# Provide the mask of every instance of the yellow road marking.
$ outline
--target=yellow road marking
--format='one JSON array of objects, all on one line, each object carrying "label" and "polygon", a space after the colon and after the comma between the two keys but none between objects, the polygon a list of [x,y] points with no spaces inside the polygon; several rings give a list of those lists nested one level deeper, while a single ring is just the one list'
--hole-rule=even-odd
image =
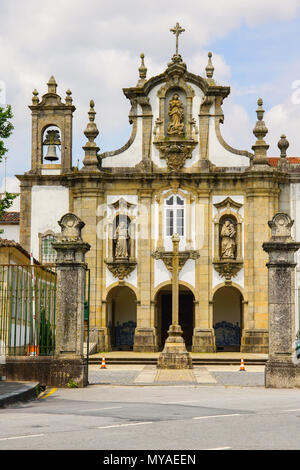
[{"label": "yellow road marking", "polygon": [[58,388],[53,388],[48,392],[50,393],[46,393],[48,394],[42,396],[41,398],[43,399],[48,397],[54,393],[57,389]]}]

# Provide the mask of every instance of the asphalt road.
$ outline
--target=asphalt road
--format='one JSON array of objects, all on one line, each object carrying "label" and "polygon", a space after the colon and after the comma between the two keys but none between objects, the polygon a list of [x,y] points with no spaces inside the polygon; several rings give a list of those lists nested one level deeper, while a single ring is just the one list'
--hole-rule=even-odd
[{"label": "asphalt road", "polygon": [[300,394],[298,389],[286,390],[266,389],[262,387],[197,386],[114,386],[92,385],[84,389],[48,389],[45,396],[33,402],[13,406],[0,410],[0,450],[30,449],[55,450],[65,449],[76,450],[124,449],[131,450],[144,449],[148,450],[171,449],[225,450],[250,449],[300,449]]}]

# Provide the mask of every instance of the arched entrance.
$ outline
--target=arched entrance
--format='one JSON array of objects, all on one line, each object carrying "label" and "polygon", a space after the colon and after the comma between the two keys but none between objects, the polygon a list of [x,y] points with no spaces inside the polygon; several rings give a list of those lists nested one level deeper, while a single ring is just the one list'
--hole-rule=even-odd
[{"label": "arched entrance", "polygon": [[240,351],[242,323],[242,302],[243,298],[239,290],[231,286],[225,286],[218,289],[213,296],[213,325],[215,333],[216,345],[216,351]]},{"label": "arched entrance", "polygon": [[[156,324],[158,339],[158,344],[160,349],[163,349],[166,340],[168,336],[168,331],[169,327],[172,323],[172,285],[168,285],[161,288],[156,295]],[[193,332],[194,326],[194,296],[191,290],[181,284],[179,287],[179,322],[183,331],[183,336],[187,349],[190,350],[192,345]]]},{"label": "arched entrance", "polygon": [[136,296],[132,289],[126,286],[117,286],[110,291],[107,297],[107,323],[110,331],[111,339],[111,346],[113,350],[132,350],[134,342],[134,334],[136,326]]}]

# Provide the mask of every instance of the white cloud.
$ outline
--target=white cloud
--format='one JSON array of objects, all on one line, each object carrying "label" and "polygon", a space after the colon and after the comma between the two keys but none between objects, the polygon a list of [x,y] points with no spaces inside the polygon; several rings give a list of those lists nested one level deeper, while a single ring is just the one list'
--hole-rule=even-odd
[{"label": "white cloud", "polygon": [[[122,93],[122,87],[134,86],[138,80],[139,54],[144,51],[149,77],[164,70],[175,49],[175,37],[168,31],[178,20],[187,31],[180,37],[179,45],[180,51],[191,72],[204,75],[207,62],[207,49],[210,42],[223,38],[235,29],[246,23],[251,26],[266,25],[271,22],[292,19],[297,13],[300,4],[299,0],[284,2],[280,0],[212,0],[208,2],[173,0],[142,2],[135,0],[84,0],[28,0],[24,2],[9,0],[0,3],[1,30],[0,34],[1,80],[5,81],[7,101],[13,105],[15,131],[9,141],[8,174],[22,173],[30,168],[31,118],[28,106],[31,102],[31,93],[34,88],[38,89],[41,96],[46,90],[46,83],[53,73],[59,86],[58,91],[64,99],[66,89],[71,88],[76,109],[74,117],[74,162],[84,154],[80,147],[86,142],[83,134],[86,124],[90,98],[94,99],[97,113],[96,120],[100,133],[97,141],[102,150],[114,149],[123,145],[131,133],[127,118],[130,105]],[[221,55],[214,53],[213,58],[217,83],[228,84],[230,68]],[[236,132],[232,116],[238,116],[247,125],[247,120],[241,109],[235,107],[226,122],[230,122],[230,128]],[[234,134],[230,140],[236,147]],[[0,167],[0,177],[3,173],[3,163]]]},{"label": "white cloud", "polygon": [[246,150],[252,152],[251,146],[255,143],[255,138],[252,133],[254,125],[249,116],[246,110],[241,106],[229,100],[228,102],[224,103],[223,107],[224,115],[224,123],[221,128],[221,132],[223,137],[226,142],[234,148],[241,150]]},{"label": "white cloud", "polygon": [[300,135],[299,131],[300,127],[300,104],[293,104],[291,100],[287,99],[284,103],[279,104],[273,107],[265,114],[264,119],[269,131],[266,137],[267,143],[271,143],[268,154],[274,156],[279,156],[280,152],[277,145],[281,135],[285,134],[290,145],[287,152],[288,156],[299,156],[300,142]]},{"label": "white cloud", "polygon": [[20,191],[20,183],[18,179],[14,177],[6,177],[6,180],[3,179],[2,184],[0,188],[0,193],[4,193],[6,191],[5,190],[10,193],[19,193]]}]

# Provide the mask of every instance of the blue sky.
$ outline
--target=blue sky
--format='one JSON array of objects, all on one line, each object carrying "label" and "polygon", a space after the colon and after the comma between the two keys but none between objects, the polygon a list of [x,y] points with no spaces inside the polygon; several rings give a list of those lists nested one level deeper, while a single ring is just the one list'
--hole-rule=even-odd
[{"label": "blue sky", "polygon": [[[122,87],[134,86],[138,80],[139,54],[144,51],[146,65],[148,69],[147,78],[163,71],[174,52],[176,38],[168,31],[178,20],[186,31],[180,38],[180,52],[191,72],[204,75],[208,51],[212,50],[216,81],[220,84],[231,86],[231,93],[224,103],[225,121],[222,130],[224,138],[234,147],[250,150],[255,140],[252,132],[256,118],[255,110],[258,96],[264,99],[265,121],[269,131],[266,140],[270,145],[269,156],[278,156],[277,143],[281,133],[285,132],[290,142],[289,155],[300,156],[300,103],[295,102],[292,86],[300,77],[300,37],[299,30],[300,0],[263,0],[213,0],[209,2],[196,0],[170,0],[146,2],[134,0],[123,1],[83,0],[28,0],[24,3],[17,0],[1,0],[0,11],[3,26],[0,33],[1,80],[6,84],[6,101],[13,105],[15,130],[7,145],[9,149],[7,164],[8,182],[14,187],[12,176],[30,170],[31,118],[28,106],[31,102],[32,90],[36,87],[41,95],[46,92],[47,80],[53,73],[58,84],[58,92],[64,100],[66,89],[71,88],[75,106],[73,144],[73,164],[83,157],[82,147],[86,140],[83,133],[86,126],[90,98],[95,100],[96,120],[100,132],[97,142],[102,151],[118,149],[127,141],[131,130],[128,121],[129,104],[122,92]],[[3,184],[4,166],[3,161],[0,165],[0,180]]]}]

